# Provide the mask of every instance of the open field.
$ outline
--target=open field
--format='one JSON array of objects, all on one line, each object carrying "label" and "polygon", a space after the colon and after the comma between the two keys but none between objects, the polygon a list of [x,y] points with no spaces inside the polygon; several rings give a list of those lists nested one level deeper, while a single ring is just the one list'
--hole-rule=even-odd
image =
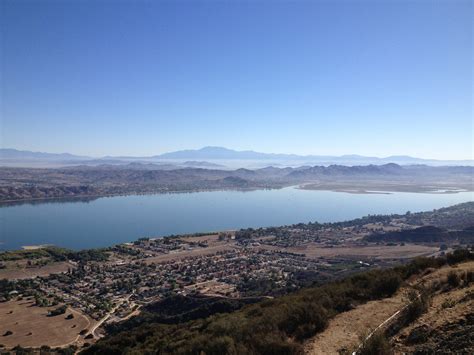
[{"label": "open field", "polygon": [[406,243],[405,245],[387,246],[383,245],[377,246],[344,246],[340,247],[336,246],[332,247],[321,247],[314,243],[303,246],[293,247],[287,249],[289,252],[305,254],[305,256],[309,258],[332,257],[358,257],[382,259],[404,259],[413,258],[419,256],[428,256],[438,252],[440,247],[434,246],[419,245]]},{"label": "open field", "polygon": [[[2,321],[0,323],[0,343],[8,348],[20,345],[23,347],[39,347],[43,345],[47,345],[51,347],[56,347],[65,346],[81,338],[79,333],[90,326],[91,322],[86,316],[79,312],[70,308],[64,314],[48,317],[48,311],[58,307],[39,307],[34,305],[34,300],[24,300],[16,300],[0,303],[0,313]],[[75,317],[72,319],[65,319],[71,312]],[[11,331],[12,335],[6,335],[6,331]]]},{"label": "open field", "polygon": [[38,276],[43,277],[47,276],[51,274],[55,274],[67,272],[71,268],[76,267],[68,262],[54,262],[49,264],[42,266],[27,267],[20,264],[19,266],[13,265],[15,263],[7,263],[7,268],[3,269],[0,269],[0,279],[16,280],[33,278]]},{"label": "open field", "polygon": [[217,239],[219,238],[219,234],[210,234],[208,235],[196,236],[192,236],[180,237],[179,239],[185,242],[189,242],[200,243],[205,242],[209,244],[210,246],[212,243],[216,243],[220,241]]},{"label": "open field", "polygon": [[193,249],[169,253],[147,258],[142,260],[148,264],[155,263],[159,263],[172,261],[176,261],[192,257],[199,256],[212,255],[218,252],[227,251],[234,249],[236,245],[225,243],[216,243],[216,245],[213,245],[206,248]]}]

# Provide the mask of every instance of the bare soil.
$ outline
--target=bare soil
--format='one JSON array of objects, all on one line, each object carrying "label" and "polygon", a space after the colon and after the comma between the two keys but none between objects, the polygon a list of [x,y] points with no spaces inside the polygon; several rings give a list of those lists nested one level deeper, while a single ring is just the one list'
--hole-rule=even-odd
[{"label": "bare soil", "polygon": [[[426,313],[422,315],[414,322],[400,331],[393,339],[395,350],[397,354],[408,353],[413,353],[421,347],[428,349],[437,349],[441,352],[442,344],[437,344],[443,341],[443,337],[450,338],[454,340],[455,336],[450,333],[463,332],[469,327],[468,323],[474,314],[474,284],[467,287],[463,287],[451,289],[437,294],[433,297],[431,305]],[[474,271],[474,262],[469,262],[454,268],[445,268],[439,273],[434,273],[426,277],[427,281],[434,281],[441,279],[445,279],[450,271],[460,273],[466,271]],[[450,348],[453,353],[465,353],[465,348],[454,349]],[[456,344],[449,344],[450,347],[460,345],[461,341],[455,341]],[[472,343],[474,341],[471,334],[470,338]],[[474,351],[474,344],[471,349]]]}]

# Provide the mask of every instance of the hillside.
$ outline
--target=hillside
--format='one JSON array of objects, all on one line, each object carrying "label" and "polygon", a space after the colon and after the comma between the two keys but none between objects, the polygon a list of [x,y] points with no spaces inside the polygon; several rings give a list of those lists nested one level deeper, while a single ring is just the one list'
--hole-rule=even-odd
[{"label": "hillside", "polygon": [[[394,296],[380,300],[372,301],[340,314],[332,319],[325,330],[308,341],[305,346],[305,354],[335,354],[354,351],[365,337],[378,327],[382,330],[389,333],[391,351],[400,354],[404,353],[409,354],[418,353],[422,354],[453,350],[457,353],[468,353],[474,351],[474,342],[469,342],[469,335],[473,328],[474,295],[474,287],[473,280],[469,279],[474,271],[474,262],[471,261],[452,266],[445,266],[437,270],[429,269],[419,276],[412,277],[398,291]],[[433,293],[429,306],[424,314],[406,326],[402,325],[393,335],[393,329],[399,328],[403,312],[397,313],[409,303],[408,296],[410,289],[415,289],[420,284],[437,289]],[[467,279],[452,287],[448,281],[448,276],[453,273]],[[379,348],[380,354],[385,354]]]},{"label": "hillside", "polygon": [[418,166],[403,167],[395,164],[358,166],[342,166],[338,165],[291,168],[281,168],[271,167],[253,170],[247,169],[228,170],[216,169],[206,169],[193,167],[177,168],[153,164],[143,164],[134,163],[124,166],[107,165],[91,166],[80,166],[57,169],[5,168],[0,169],[0,201],[15,201],[41,199],[153,193],[195,191],[202,190],[280,188],[287,186],[300,185],[306,189],[330,190],[363,193],[375,190],[382,191],[413,191],[434,192],[440,191],[455,192],[461,190],[473,190],[472,177],[474,167],[440,167]]},{"label": "hillside", "polygon": [[[293,294],[247,306],[233,313],[214,315],[210,317],[172,325],[150,322],[137,323],[136,327],[127,327],[125,322],[124,330],[116,329],[115,333],[85,350],[83,354],[123,354],[155,352],[164,353],[249,354],[296,354],[302,352],[307,341],[315,335],[331,328],[331,324],[337,321],[340,315],[349,314],[358,308],[375,301],[399,297],[400,292],[423,279],[423,273],[432,272],[433,268],[443,270],[451,268],[445,264],[453,265],[474,258],[472,254],[466,251],[458,251],[446,258],[430,259],[417,259],[404,266],[383,270],[374,270],[356,275],[318,287],[303,289]],[[387,309],[388,315],[401,304],[397,303],[392,309]],[[472,267],[472,262],[468,266],[469,271]],[[353,322],[359,321],[351,317]]]}]

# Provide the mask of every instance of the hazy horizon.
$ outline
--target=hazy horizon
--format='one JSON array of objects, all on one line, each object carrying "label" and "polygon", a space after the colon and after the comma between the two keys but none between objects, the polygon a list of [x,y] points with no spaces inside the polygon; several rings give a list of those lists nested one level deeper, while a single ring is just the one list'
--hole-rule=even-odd
[{"label": "hazy horizon", "polygon": [[219,145],[237,150],[305,155],[339,155],[353,154],[381,157],[403,155],[442,160],[473,160],[472,83],[472,1],[440,2],[413,1],[407,2],[342,1],[290,2],[198,1],[194,2],[23,1],[5,0],[1,5],[0,19],[2,30],[2,102],[0,127],[1,147],[25,150],[93,156],[148,156],[173,151]]},{"label": "hazy horizon", "polygon": [[[51,152],[49,151],[32,151],[14,148],[15,147],[0,147],[0,149],[10,150],[15,150],[19,152],[25,152],[51,154],[69,154],[75,156],[82,156],[85,158],[99,159],[108,157],[115,158],[119,157],[140,158],[147,158],[156,157],[165,154],[181,152],[186,151],[195,152],[207,149],[221,149],[241,153],[249,152],[261,154],[288,155],[293,155],[300,158],[323,157],[357,157],[381,159],[385,159],[395,157],[403,157],[414,158],[423,160],[458,161],[473,161],[472,157],[468,159],[438,159],[427,157],[423,157],[412,155],[408,155],[396,154],[388,156],[366,155],[354,153],[350,153],[338,155],[334,154],[301,154],[290,152],[263,152],[250,149],[244,149],[240,150],[227,147],[215,146],[204,146],[197,148],[192,148],[180,150],[168,150],[148,155],[136,155],[136,156],[128,154],[122,155],[114,155],[110,154],[106,155],[83,155],[68,151]],[[207,158],[207,160],[214,160],[211,158]]]}]

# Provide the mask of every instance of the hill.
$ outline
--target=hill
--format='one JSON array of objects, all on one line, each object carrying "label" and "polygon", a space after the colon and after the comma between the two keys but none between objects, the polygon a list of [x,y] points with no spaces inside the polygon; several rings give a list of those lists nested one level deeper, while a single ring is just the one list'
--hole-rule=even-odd
[{"label": "hill", "polygon": [[[470,336],[473,329],[473,313],[474,301],[472,294],[474,287],[472,277],[474,270],[474,261],[451,266],[444,266],[436,270],[428,269],[419,275],[410,278],[392,297],[368,302],[353,309],[339,314],[329,321],[328,327],[321,333],[307,341],[305,345],[305,353],[309,355],[315,354],[348,354],[355,350],[360,354],[399,354],[472,353],[474,343]],[[410,303],[409,293],[424,292],[427,301],[424,306],[415,299],[414,303]],[[460,282],[454,285],[450,280],[454,278]],[[419,288],[422,283],[425,288]],[[418,304],[416,308],[412,304]],[[411,315],[409,313],[418,310]],[[371,338],[366,338],[372,334]]]},{"label": "hill", "polygon": [[134,320],[136,327],[129,327],[126,322],[122,325],[125,330],[115,329],[115,333],[85,350],[83,354],[122,354],[156,352],[160,353],[251,354],[296,354],[302,352],[304,342],[327,328],[331,319],[371,301],[379,300],[394,296],[405,281],[411,280],[430,268],[438,268],[473,259],[473,254],[467,251],[457,251],[439,259],[417,259],[406,265],[390,269],[369,271],[318,287],[303,289],[293,294],[260,302],[256,304],[246,306],[238,311],[226,314],[218,314],[202,319],[198,319],[172,325],[152,322],[141,322]]},{"label": "hill", "polygon": [[358,155],[354,154],[350,155],[335,156],[327,155],[306,155],[265,153],[257,152],[251,150],[239,151],[221,147],[208,146],[200,149],[192,150],[184,150],[166,153],[152,157],[156,159],[196,159],[213,160],[217,159],[226,160],[251,160],[284,161],[303,161],[315,163],[324,163],[324,165],[335,164],[355,165],[368,164],[374,164],[379,165],[393,163],[404,165],[424,164],[435,165],[472,165],[474,161],[455,161],[445,160],[425,159],[401,155],[385,157],[384,158]]},{"label": "hill", "polygon": [[253,170],[247,169],[228,170],[218,169],[207,169],[192,167],[175,167],[169,164],[132,163],[125,165],[113,165],[107,164],[95,166],[84,165],[55,169],[35,168],[1,168],[0,173],[0,201],[24,201],[29,200],[74,197],[94,197],[124,194],[135,194],[230,189],[251,189],[280,188],[288,186],[300,185],[305,189],[329,190],[362,193],[374,191],[445,192],[453,192],[473,189],[472,178],[474,167],[441,167],[419,166],[401,166],[394,164],[358,166],[345,166],[339,165],[290,168],[277,168],[273,167]]},{"label": "hill", "polygon": [[74,155],[69,153],[53,153],[37,152],[21,150],[1,148],[0,151],[0,160],[62,160],[69,160],[90,159],[89,157],[83,156]]}]

